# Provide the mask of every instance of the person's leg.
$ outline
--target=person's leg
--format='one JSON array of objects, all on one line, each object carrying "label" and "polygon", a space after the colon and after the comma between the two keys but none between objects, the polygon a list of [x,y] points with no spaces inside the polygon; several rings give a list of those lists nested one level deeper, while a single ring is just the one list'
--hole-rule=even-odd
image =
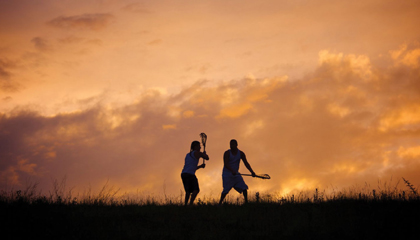
[{"label": "person's leg", "polygon": [[247,191],[246,188],[243,192],[244,199],[245,203],[248,203],[247,195]]},{"label": "person's leg", "polygon": [[198,180],[195,175],[193,175],[191,180],[192,194],[191,192],[190,205],[192,205],[193,204],[195,200],[197,195],[200,191]]},{"label": "person's leg", "polygon": [[241,194],[243,194],[244,198],[244,202],[247,203],[248,203],[248,196],[247,191],[248,187],[245,183],[241,175],[235,177],[235,183],[234,187],[237,192]]},{"label": "person's leg", "polygon": [[182,182],[184,186],[185,194],[185,205],[187,205],[192,191],[191,186],[191,178],[190,174],[184,173],[182,173],[181,176]]},{"label": "person's leg", "polygon": [[185,205],[187,205],[191,194],[190,192],[186,192],[185,197]]},{"label": "person's leg", "polygon": [[223,193],[222,191],[220,201],[219,200],[219,205],[221,205],[227,195],[227,193]]},{"label": "person's leg", "polygon": [[220,194],[220,199],[219,204],[220,206],[223,202],[223,199],[224,201],[226,196],[227,194],[228,193],[223,193],[223,191],[221,196]]},{"label": "person's leg", "polygon": [[220,205],[222,204],[225,198],[234,185],[233,177],[228,175],[229,176],[223,176],[222,174],[222,180],[223,188],[220,199],[219,204]]},{"label": "person's leg", "polygon": [[190,204],[191,206],[195,200],[195,199],[199,192],[199,190],[194,190],[191,195]]}]

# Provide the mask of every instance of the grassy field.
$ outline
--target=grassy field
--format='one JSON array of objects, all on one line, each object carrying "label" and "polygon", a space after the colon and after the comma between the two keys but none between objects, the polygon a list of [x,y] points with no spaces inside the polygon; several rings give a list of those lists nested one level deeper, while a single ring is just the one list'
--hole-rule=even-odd
[{"label": "grassy field", "polygon": [[2,239],[20,239],[35,238],[60,239],[381,239],[388,238],[401,239],[406,238],[411,239],[418,238],[420,226],[420,199],[416,192],[405,193],[404,191],[396,192],[373,191],[369,194],[345,192],[327,197],[316,190],[310,195],[289,196],[280,198],[276,198],[266,195],[252,196],[249,204],[233,201],[220,206],[213,202],[205,203],[201,202],[193,206],[185,206],[175,201],[157,202],[153,200],[138,202],[113,199],[110,194],[107,198],[91,197],[82,201],[58,196],[35,196],[27,192],[2,193],[0,198],[1,226]]}]

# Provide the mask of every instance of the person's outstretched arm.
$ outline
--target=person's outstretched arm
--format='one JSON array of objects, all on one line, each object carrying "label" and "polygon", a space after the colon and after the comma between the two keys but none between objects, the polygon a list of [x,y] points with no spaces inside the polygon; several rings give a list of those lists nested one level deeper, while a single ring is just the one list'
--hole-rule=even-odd
[{"label": "person's outstretched arm", "polygon": [[241,152],[241,158],[244,163],[246,167],[251,173],[254,178],[256,174],[255,173],[250,165],[247,160],[246,157],[245,153]]}]

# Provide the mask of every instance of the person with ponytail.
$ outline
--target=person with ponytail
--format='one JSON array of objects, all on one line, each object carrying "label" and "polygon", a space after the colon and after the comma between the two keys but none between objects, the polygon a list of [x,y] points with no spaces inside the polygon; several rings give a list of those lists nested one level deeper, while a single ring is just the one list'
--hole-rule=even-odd
[{"label": "person with ponytail", "polygon": [[197,141],[193,141],[191,144],[191,148],[190,152],[186,154],[184,166],[182,170],[181,177],[184,186],[185,192],[185,206],[189,202],[191,206],[200,190],[199,187],[198,180],[195,174],[196,170],[202,168],[206,168],[204,163],[198,166],[199,160],[201,158],[209,161],[209,157],[204,150],[204,152],[200,152],[201,144]]}]

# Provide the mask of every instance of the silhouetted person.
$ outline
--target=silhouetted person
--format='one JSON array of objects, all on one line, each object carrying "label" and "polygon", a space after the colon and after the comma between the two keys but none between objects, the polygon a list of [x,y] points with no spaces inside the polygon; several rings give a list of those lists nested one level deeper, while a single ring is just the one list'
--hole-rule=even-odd
[{"label": "silhouetted person", "polygon": [[200,142],[194,140],[191,144],[191,148],[190,152],[185,156],[185,163],[181,175],[182,180],[186,194],[185,197],[185,205],[187,205],[190,198],[190,204],[192,205],[196,197],[200,190],[199,187],[198,180],[195,174],[196,170],[202,168],[206,168],[204,163],[198,166],[199,159],[201,158],[209,160],[209,156],[204,152],[200,152],[201,147]]},{"label": "silhouetted person", "polygon": [[246,167],[251,173],[253,177],[255,177],[255,173],[252,169],[246,158],[245,153],[239,150],[237,141],[233,138],[230,142],[230,150],[225,151],[223,158],[224,160],[224,166],[222,175],[223,183],[223,189],[220,200],[219,204],[223,204],[222,203],[226,196],[233,187],[238,193],[243,194],[245,202],[246,203],[248,202],[247,195],[247,191],[248,187],[245,183],[242,176],[238,172],[241,159]]}]

